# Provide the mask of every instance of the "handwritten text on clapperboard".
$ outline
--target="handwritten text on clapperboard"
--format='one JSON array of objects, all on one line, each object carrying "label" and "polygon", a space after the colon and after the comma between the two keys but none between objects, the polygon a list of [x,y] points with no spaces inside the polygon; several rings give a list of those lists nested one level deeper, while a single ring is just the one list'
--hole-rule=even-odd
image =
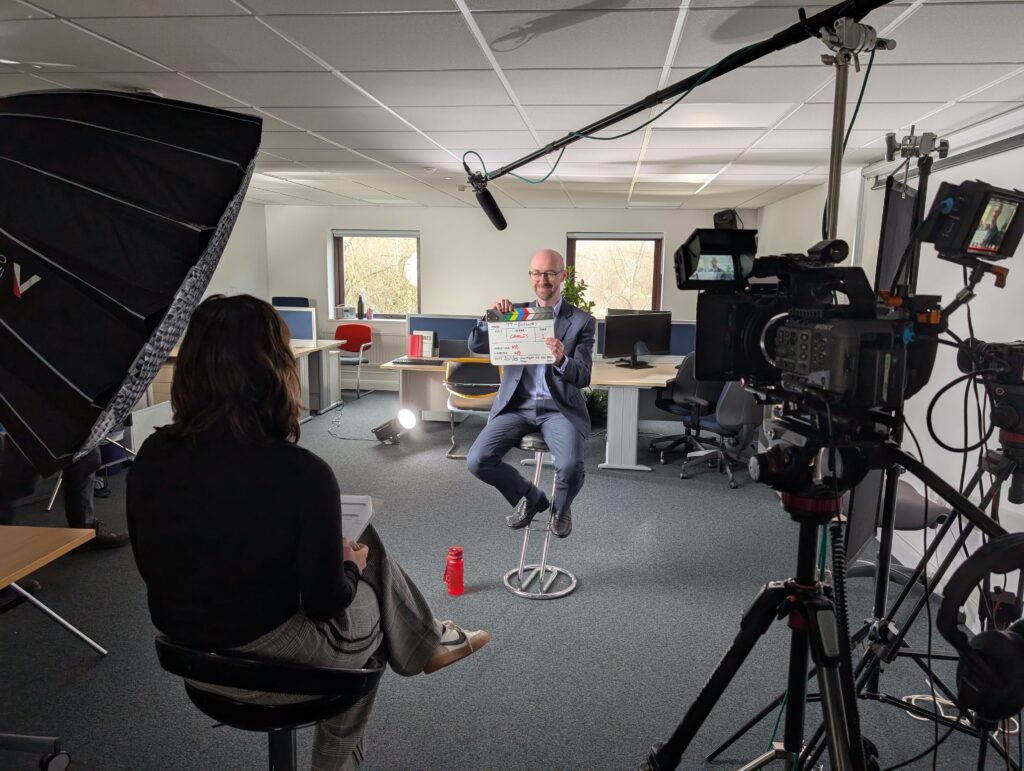
[{"label": "handwritten text on clapperboard", "polygon": [[511,312],[503,314],[488,310],[487,317],[489,334],[490,360],[494,365],[548,364],[555,360],[545,342],[547,338],[554,336],[554,319],[550,308],[514,308]]}]

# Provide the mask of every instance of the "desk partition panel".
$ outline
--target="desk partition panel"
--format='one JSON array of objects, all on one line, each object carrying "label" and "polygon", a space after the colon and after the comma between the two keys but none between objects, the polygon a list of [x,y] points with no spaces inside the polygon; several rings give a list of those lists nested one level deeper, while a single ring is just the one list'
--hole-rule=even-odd
[{"label": "desk partition panel", "polygon": [[[475,316],[429,315],[409,315],[408,320],[407,332],[420,331],[433,331],[435,349],[440,340],[467,340],[472,329],[481,317]],[[425,351],[423,355],[428,355]]]}]

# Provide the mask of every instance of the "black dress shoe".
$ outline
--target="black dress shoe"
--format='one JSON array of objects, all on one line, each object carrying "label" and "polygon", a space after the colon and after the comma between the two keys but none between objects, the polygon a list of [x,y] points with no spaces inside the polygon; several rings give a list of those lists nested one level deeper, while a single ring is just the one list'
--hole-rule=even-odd
[{"label": "black dress shoe", "polygon": [[74,550],[77,553],[86,552],[101,549],[117,548],[126,545],[129,541],[129,534],[124,532],[118,532],[112,531],[103,526],[102,522],[97,522],[95,526],[96,534],[94,538],[86,542]]},{"label": "black dress shoe", "polygon": [[520,529],[529,525],[536,514],[546,511],[551,504],[545,494],[542,491],[538,500],[531,505],[525,499],[516,512],[506,517],[506,524],[513,529]]},{"label": "black dress shoe", "polygon": [[551,528],[553,534],[559,538],[565,538],[572,532],[572,525],[571,512],[567,510],[563,512],[555,511]]}]

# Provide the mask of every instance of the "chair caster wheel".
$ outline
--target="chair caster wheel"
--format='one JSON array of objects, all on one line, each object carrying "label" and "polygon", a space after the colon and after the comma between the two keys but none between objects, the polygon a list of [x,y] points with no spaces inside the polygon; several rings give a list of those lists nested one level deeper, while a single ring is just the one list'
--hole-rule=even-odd
[{"label": "chair caster wheel", "polygon": [[737,489],[739,485],[735,482],[729,482],[729,488],[732,489]]},{"label": "chair caster wheel", "polygon": [[65,771],[71,764],[70,755],[66,752],[62,751],[45,755],[40,759],[39,768],[43,771]]},{"label": "chair caster wheel", "polygon": [[665,458],[663,457],[659,457],[659,461],[660,465],[665,465],[667,462]]},{"label": "chair caster wheel", "polygon": [[689,479],[693,476],[692,475],[688,473],[684,472],[679,474],[679,478],[684,480]]},{"label": "chair caster wheel", "polygon": [[649,446],[648,450],[651,452],[655,452],[656,451],[656,447],[654,443],[651,443]]}]

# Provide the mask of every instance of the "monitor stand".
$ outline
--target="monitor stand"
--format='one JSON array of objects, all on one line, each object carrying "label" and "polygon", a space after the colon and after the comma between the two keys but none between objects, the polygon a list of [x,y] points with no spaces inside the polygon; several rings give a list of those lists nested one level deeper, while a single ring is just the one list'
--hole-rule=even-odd
[{"label": "monitor stand", "polygon": [[637,369],[653,368],[653,365],[643,361],[638,361],[636,354],[634,354],[628,359],[621,359],[614,365],[621,368]]},{"label": "monitor stand", "polygon": [[634,350],[628,359],[622,359],[615,365],[618,367],[636,369],[652,368],[654,366],[639,360],[638,357],[649,354],[649,349],[646,343],[642,341],[637,341],[634,345]]}]

